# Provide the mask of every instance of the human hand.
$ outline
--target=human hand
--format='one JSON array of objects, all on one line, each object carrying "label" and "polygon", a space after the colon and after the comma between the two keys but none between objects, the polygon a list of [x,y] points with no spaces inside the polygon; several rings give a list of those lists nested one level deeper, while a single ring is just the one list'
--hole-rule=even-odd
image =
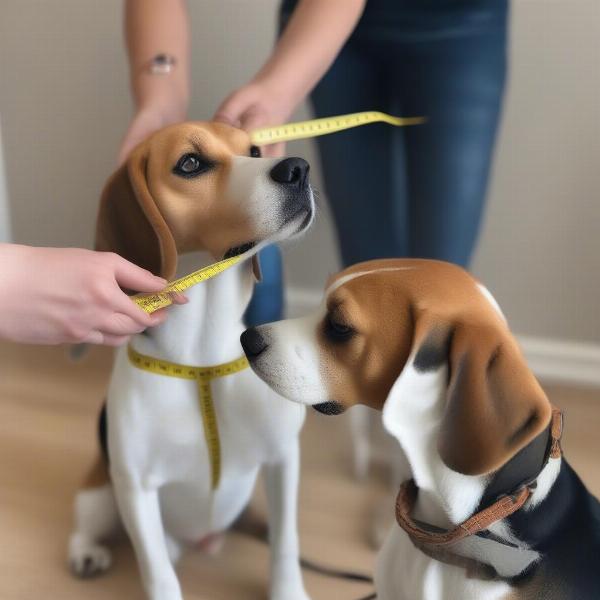
[{"label": "human hand", "polygon": [[[217,110],[213,118],[217,121],[223,122],[250,132],[258,128],[282,124],[288,120],[297,103],[294,99],[270,85],[265,81],[255,80],[231,93],[222,103]],[[262,147],[262,156],[279,157],[285,153],[285,143],[277,143]]]},{"label": "human hand", "polygon": [[180,93],[163,86],[159,92],[153,95],[151,100],[140,106],[130,123],[122,142],[118,154],[118,165],[123,164],[133,149],[151,134],[162,128],[186,120],[187,102]]},{"label": "human hand", "polygon": [[[119,287],[144,292],[157,292],[165,287],[166,281],[114,254],[73,248],[37,248],[19,245],[5,244],[0,246],[0,338],[26,343],[49,344],[85,342],[115,346],[124,344],[131,335],[162,323],[168,317],[165,309],[151,314],[142,311]],[[185,297],[177,296],[176,303],[185,303]]]}]

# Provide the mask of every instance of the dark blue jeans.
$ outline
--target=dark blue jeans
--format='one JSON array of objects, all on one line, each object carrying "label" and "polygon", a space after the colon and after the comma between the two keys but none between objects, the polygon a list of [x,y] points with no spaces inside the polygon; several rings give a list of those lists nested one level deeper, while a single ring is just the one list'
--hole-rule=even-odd
[{"label": "dark blue jeans", "polygon": [[[400,129],[379,123],[317,138],[327,195],[331,206],[344,265],[374,258],[391,257],[435,258],[468,266],[476,241],[483,210],[507,71],[507,0],[368,0],[363,17],[327,74],[312,92],[311,100],[317,117],[374,109],[402,116],[427,115],[427,124]],[[282,24],[288,19],[295,3],[291,0],[282,5]],[[272,285],[281,275],[264,269],[264,279]],[[260,301],[260,287],[253,303]]]}]

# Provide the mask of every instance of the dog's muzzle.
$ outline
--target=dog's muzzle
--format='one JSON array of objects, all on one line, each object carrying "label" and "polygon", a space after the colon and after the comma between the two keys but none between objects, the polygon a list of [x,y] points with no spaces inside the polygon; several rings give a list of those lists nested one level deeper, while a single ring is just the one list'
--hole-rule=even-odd
[{"label": "dog's muzzle", "polygon": [[257,328],[250,328],[242,333],[240,339],[242,347],[249,361],[251,362],[263,353],[268,347],[268,343]]}]

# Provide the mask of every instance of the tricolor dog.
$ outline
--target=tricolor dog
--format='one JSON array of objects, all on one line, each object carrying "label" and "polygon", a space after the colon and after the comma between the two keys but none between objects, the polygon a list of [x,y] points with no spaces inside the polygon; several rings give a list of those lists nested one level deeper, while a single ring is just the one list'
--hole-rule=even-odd
[{"label": "tricolor dog", "polygon": [[[296,514],[299,463],[298,434],[303,424],[305,407],[284,401],[248,369],[220,369],[225,374],[209,381],[215,414],[204,414],[198,405],[204,382],[185,378],[185,372],[200,368],[210,376],[214,365],[246,364],[240,345],[242,318],[253,289],[252,261],[245,261],[188,291],[189,304],[172,308],[167,323],[132,338],[129,349],[122,348],[117,354],[100,429],[106,433],[107,450],[75,500],[75,528],[70,538],[69,557],[74,572],[85,577],[106,570],[112,561],[104,541],[121,519],[134,546],[147,598],[154,600],[182,600],[182,593],[173,565],[183,548],[208,540],[227,529],[245,507],[251,495],[259,469],[264,467],[269,513],[272,570],[270,598],[285,600],[307,600],[300,569]],[[266,244],[289,238],[307,229],[314,216],[314,200],[308,177],[309,165],[300,158],[262,159],[245,132],[222,124],[186,123],[161,130],[135,149],[127,163],[107,183],[101,202],[97,231],[97,249],[113,251],[169,279],[230,256],[253,253]],[[174,365],[182,377],[147,371],[142,366],[153,362]]]},{"label": "tricolor dog", "polygon": [[378,600],[597,600],[600,596],[600,505],[561,456],[560,441],[562,419],[530,372],[498,306],[489,291],[459,267],[436,261],[391,259],[361,263],[342,272],[330,282],[320,309],[308,317],[251,328],[242,335],[242,344],[255,372],[280,394],[326,414],[337,414],[360,402],[383,411],[384,427],[396,438],[410,465],[411,478],[403,483],[397,500],[396,521],[379,555],[375,577]]}]

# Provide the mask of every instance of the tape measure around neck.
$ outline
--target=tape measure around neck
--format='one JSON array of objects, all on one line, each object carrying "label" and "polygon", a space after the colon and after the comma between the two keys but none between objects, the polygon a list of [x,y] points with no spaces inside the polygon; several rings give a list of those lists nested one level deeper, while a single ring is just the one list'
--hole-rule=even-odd
[{"label": "tape measure around neck", "polygon": [[156,374],[176,378],[193,380],[197,382],[199,406],[202,418],[209,457],[211,473],[211,487],[213,491],[218,487],[221,474],[221,447],[218,426],[211,388],[211,382],[215,379],[238,373],[248,368],[249,364],[245,356],[229,362],[207,367],[189,366],[155,358],[141,354],[129,344],[128,349],[128,356],[130,361],[136,368]]},{"label": "tape measure around neck", "polygon": [[426,121],[426,117],[395,117],[379,111],[366,111],[361,112],[285,124],[278,126],[261,128],[251,132],[251,142],[257,145],[266,145],[278,142],[282,142],[314,137],[333,133],[352,128],[377,122],[381,122],[400,127],[421,124]]},{"label": "tape measure around neck", "polygon": [[137,294],[131,297],[134,302],[147,313],[152,313],[160,309],[168,306],[172,304],[170,293],[175,292],[182,292],[197,284],[212,278],[246,258],[243,254],[234,257],[228,258],[207,266],[201,269],[175,280],[167,285],[161,292],[155,293],[147,293]]}]

